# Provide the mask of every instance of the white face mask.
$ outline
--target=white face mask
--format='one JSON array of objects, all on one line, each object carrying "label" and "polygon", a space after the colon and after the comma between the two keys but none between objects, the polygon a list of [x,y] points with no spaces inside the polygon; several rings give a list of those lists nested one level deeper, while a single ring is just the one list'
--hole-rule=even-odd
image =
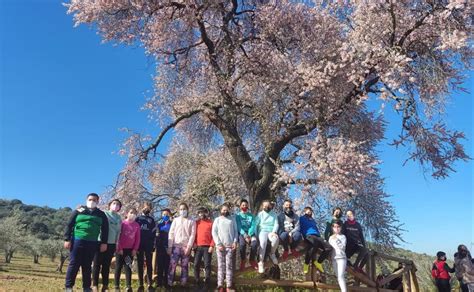
[{"label": "white face mask", "polygon": [[130,221],[134,221],[136,219],[136,215],[134,214],[129,214],[127,217],[128,220]]},{"label": "white face mask", "polygon": [[110,206],[110,210],[114,212],[118,212],[120,209],[120,205],[115,203]]},{"label": "white face mask", "polygon": [[87,201],[86,204],[87,207],[91,209],[93,209],[97,207],[97,202],[93,201]]},{"label": "white face mask", "polygon": [[179,212],[180,216],[187,217],[188,212],[186,211],[188,210],[180,210]]}]

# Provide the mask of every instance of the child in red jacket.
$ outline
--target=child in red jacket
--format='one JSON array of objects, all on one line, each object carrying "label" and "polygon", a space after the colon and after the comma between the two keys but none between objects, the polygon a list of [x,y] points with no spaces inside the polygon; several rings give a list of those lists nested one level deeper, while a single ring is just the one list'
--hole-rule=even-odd
[{"label": "child in red jacket", "polygon": [[450,281],[450,277],[449,273],[454,273],[454,268],[450,268],[446,262],[446,254],[440,250],[437,254],[437,260],[435,260],[433,264],[431,273],[433,278],[434,278],[439,292],[450,292],[451,290]]},{"label": "child in red jacket", "polygon": [[200,284],[200,277],[201,259],[204,259],[205,277],[204,284],[209,285],[210,284],[211,268],[211,263],[212,255],[214,247],[214,242],[212,238],[212,226],[213,222],[211,218],[209,218],[209,213],[208,209],[202,207],[198,209],[198,214],[199,218],[196,222],[196,230],[195,247],[194,270],[196,281]]}]

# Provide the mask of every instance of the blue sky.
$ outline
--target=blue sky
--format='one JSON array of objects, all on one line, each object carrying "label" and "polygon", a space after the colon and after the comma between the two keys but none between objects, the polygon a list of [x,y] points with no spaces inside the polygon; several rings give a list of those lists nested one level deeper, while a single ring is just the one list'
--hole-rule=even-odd
[{"label": "blue sky", "polygon": [[[152,90],[153,63],[144,54],[142,49],[101,44],[99,36],[86,26],[73,28],[72,17],[65,14],[66,9],[56,1],[39,1],[5,0],[0,3],[0,198],[19,198],[26,203],[56,207],[77,205],[83,201],[84,195],[90,192],[101,192],[112,182],[123,164],[123,159],[114,153],[125,136],[118,128],[127,127],[135,131],[155,134],[159,131],[147,118],[147,113],[140,110],[148,91]],[[448,179],[437,181],[422,173],[420,166],[411,162],[401,167],[408,154],[406,149],[397,150],[386,145],[389,140],[379,147],[383,175],[386,179],[386,188],[406,230],[404,247],[420,252],[434,253],[438,250],[446,250],[450,256],[459,243],[470,245],[474,242],[473,213],[473,162],[456,164],[456,171]],[[448,107],[447,124],[451,127],[464,131],[469,139],[465,143],[469,156],[473,156],[473,95],[456,93]],[[398,133],[399,123],[389,125],[387,136],[392,138]],[[474,93],[474,74],[470,73],[467,86]],[[389,112],[386,117],[390,122],[397,117]]]}]

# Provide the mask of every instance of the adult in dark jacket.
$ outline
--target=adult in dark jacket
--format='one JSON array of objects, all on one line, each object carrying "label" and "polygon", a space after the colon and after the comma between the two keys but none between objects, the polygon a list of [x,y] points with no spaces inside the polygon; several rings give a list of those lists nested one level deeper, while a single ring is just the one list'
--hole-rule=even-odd
[{"label": "adult in dark jacket", "polygon": [[168,269],[169,269],[170,257],[167,252],[168,244],[168,234],[171,226],[172,220],[172,215],[170,209],[165,209],[162,211],[162,215],[161,219],[157,225],[157,234],[155,248],[156,252],[155,263],[155,272],[157,275],[157,286],[159,287],[163,286],[167,287]]},{"label": "adult in dark jacket", "polygon": [[346,211],[347,219],[344,223],[342,233],[347,237],[346,254],[348,259],[356,253],[359,253],[353,266],[357,271],[362,272],[362,268],[365,264],[367,256],[368,251],[366,247],[366,244],[361,225],[356,221],[355,216],[355,211],[351,210]]},{"label": "adult in dark jacket", "polygon": [[83,291],[91,291],[91,267],[93,259],[97,251],[104,252],[107,250],[108,233],[108,221],[106,215],[96,207],[99,201],[99,196],[94,193],[90,193],[86,199],[86,206],[81,206],[74,210],[68,222],[64,237],[64,248],[70,249],[70,260],[66,275],[66,279],[65,283],[66,291],[72,291],[79,268],[81,268],[82,273]]},{"label": "adult in dark jacket", "polygon": [[290,199],[286,199],[283,204],[283,210],[284,212],[278,215],[279,230],[278,232],[280,239],[282,246],[283,244],[284,251],[282,257],[284,259],[288,258],[289,250],[291,247],[292,254],[296,256],[298,255],[298,253],[295,248],[296,248],[302,239],[302,236],[300,230],[299,216],[295,213],[293,209],[292,202]]},{"label": "adult in dark jacket", "polygon": [[146,202],[143,204],[142,213],[136,218],[136,222],[140,225],[141,232],[140,237],[140,244],[139,251],[137,256],[138,272],[139,286],[138,291],[144,291],[144,283],[143,279],[144,265],[146,263],[148,286],[148,290],[151,291],[153,290],[152,285],[153,272],[152,263],[152,255],[154,247],[156,234],[156,226],[154,218],[150,216],[152,209],[152,202]]}]

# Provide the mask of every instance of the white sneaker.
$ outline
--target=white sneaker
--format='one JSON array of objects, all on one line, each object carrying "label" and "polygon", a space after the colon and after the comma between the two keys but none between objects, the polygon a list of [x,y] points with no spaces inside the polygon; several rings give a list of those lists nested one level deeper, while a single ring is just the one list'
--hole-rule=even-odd
[{"label": "white sneaker", "polygon": [[263,274],[265,271],[264,266],[264,262],[260,262],[262,261],[258,262],[258,273]]},{"label": "white sneaker", "polygon": [[278,265],[278,260],[275,254],[271,254],[273,255],[270,255],[270,259],[271,259],[274,265]]}]

